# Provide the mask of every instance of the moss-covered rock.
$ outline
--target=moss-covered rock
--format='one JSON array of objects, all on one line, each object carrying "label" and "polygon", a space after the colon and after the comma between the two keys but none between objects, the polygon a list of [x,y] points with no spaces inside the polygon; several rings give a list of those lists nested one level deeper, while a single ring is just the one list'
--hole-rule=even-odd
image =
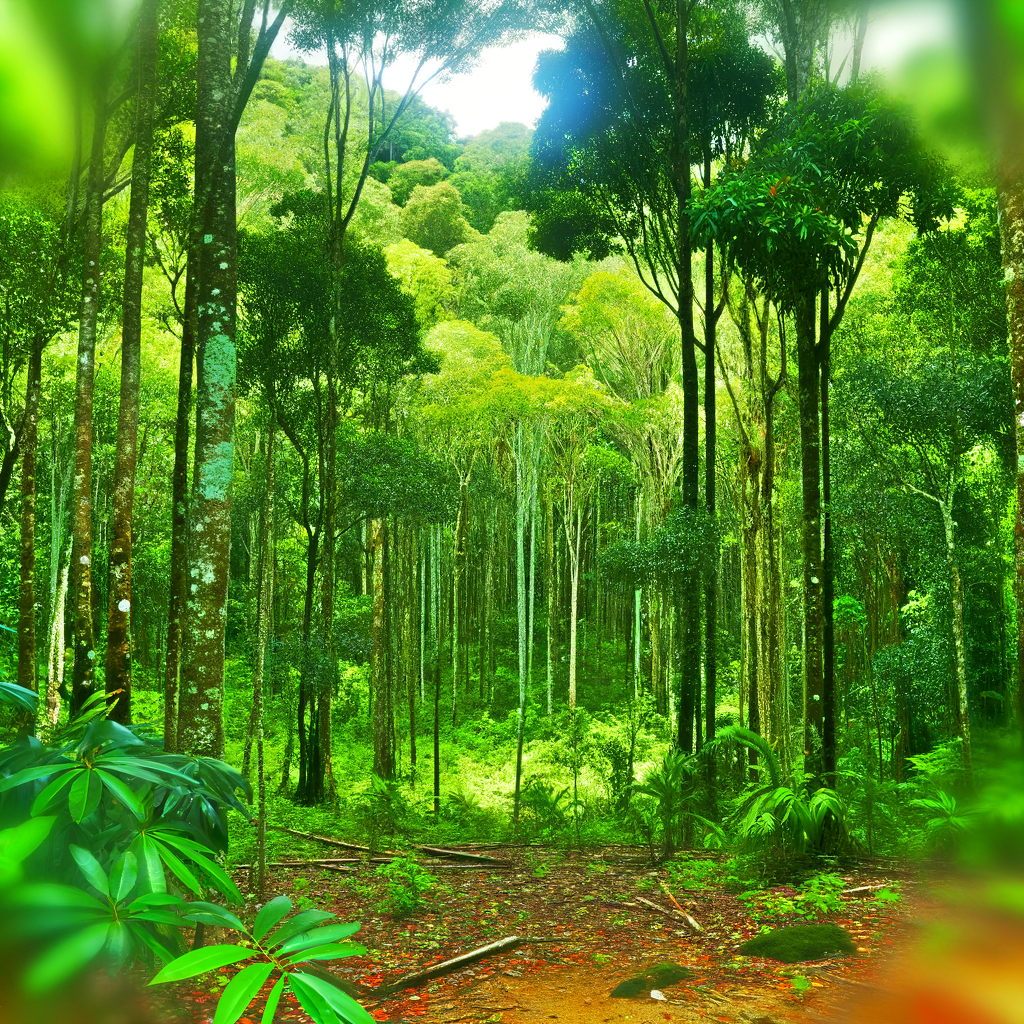
[{"label": "moss-covered rock", "polygon": [[612,991],[611,996],[618,998],[633,998],[647,993],[654,989],[660,990],[682,981],[695,977],[694,973],[687,967],[672,963],[660,963],[649,969],[642,974],[623,982]]},{"label": "moss-covered rock", "polygon": [[816,924],[785,927],[757,936],[740,946],[741,954],[792,963],[813,960],[840,955],[850,955],[856,951],[852,938],[843,928],[833,924]]}]

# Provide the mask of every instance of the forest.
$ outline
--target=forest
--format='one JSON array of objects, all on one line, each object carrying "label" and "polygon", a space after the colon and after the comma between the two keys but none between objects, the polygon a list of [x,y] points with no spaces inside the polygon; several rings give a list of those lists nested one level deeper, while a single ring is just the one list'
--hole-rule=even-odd
[{"label": "forest", "polygon": [[[825,985],[805,963],[866,956],[882,929],[910,928],[922,872],[1004,878],[1001,901],[1024,904],[1024,488],[1024,26],[1016,4],[950,2],[957,46],[922,51],[896,71],[866,63],[888,5],[864,0],[231,0],[34,0],[0,12],[0,940],[0,999],[20,1021],[372,1020],[506,1020],[564,997],[542,988],[550,970],[576,971],[580,1002],[549,1015],[591,1021],[588,988],[632,968],[638,1020],[685,1019],[680,983],[723,1003],[722,962],[782,965],[757,1021],[789,1019]],[[538,30],[560,41],[539,52],[532,83],[547,105],[535,125],[504,121],[470,136],[421,93]],[[532,996],[446,994],[454,980],[529,975]],[[608,912],[607,928],[558,906],[573,900]],[[519,945],[534,950],[516,971],[492,966]]]}]

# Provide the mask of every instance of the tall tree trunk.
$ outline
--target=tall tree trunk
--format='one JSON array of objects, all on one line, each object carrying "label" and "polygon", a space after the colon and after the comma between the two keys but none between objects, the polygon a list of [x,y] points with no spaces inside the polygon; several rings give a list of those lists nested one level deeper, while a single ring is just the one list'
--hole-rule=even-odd
[{"label": "tall tree trunk", "polygon": [[27,371],[25,408],[22,429],[21,450],[22,454],[19,609],[18,638],[18,684],[27,689],[37,691],[35,565],[36,471],[43,343],[36,338],[32,345]]},{"label": "tall tree trunk", "polygon": [[264,668],[269,634],[274,575],[273,564],[275,466],[275,441],[276,427],[275,400],[272,394],[269,398],[270,416],[267,441],[265,489],[260,531],[258,562],[259,566],[258,583],[257,631],[253,681],[253,706],[255,714],[255,740],[257,760],[257,840],[255,880],[255,892],[258,900],[263,897],[266,881],[266,833],[267,829],[264,751]]},{"label": "tall tree trunk", "polygon": [[546,685],[546,710],[548,717],[552,715],[553,695],[553,681],[555,654],[555,625],[557,590],[557,583],[555,577],[555,547],[554,514],[550,480],[545,483],[544,500],[547,616]]},{"label": "tall tree trunk", "polygon": [[373,553],[373,570],[372,577],[373,599],[371,651],[371,670],[373,697],[372,728],[373,738],[373,772],[380,778],[389,779],[393,778],[393,755],[390,744],[390,733],[387,712],[387,646],[388,632],[385,620],[389,610],[385,603],[384,570],[386,534],[386,526],[382,520],[373,520],[370,528]]},{"label": "tall tree trunk", "polygon": [[[705,273],[705,370],[704,391],[705,421],[705,505],[709,525],[717,524],[716,495],[716,391],[715,352],[717,347],[714,278],[714,245],[707,249]],[[705,736],[709,743],[714,737],[716,728],[717,684],[718,559],[719,549],[716,530],[716,540],[705,577],[704,611],[705,639]],[[707,773],[709,789],[714,790],[714,756],[707,758]],[[710,180],[710,157],[706,161],[706,176]]]},{"label": "tall tree trunk", "polygon": [[126,244],[121,361],[120,401],[115,457],[109,569],[106,674],[105,682],[107,695],[117,694],[110,717],[123,724],[131,721],[131,589],[132,519],[137,451],[141,369],[142,298],[153,143],[153,120],[157,81],[159,0],[142,0],[139,24],[138,91],[131,192]]},{"label": "tall tree trunk", "polygon": [[[522,771],[522,761],[527,693],[528,649],[525,538],[530,510],[530,488],[524,425],[520,422],[516,427],[515,451],[516,495],[515,529],[516,533],[516,597],[518,640],[519,701],[517,719],[517,740],[514,803],[514,822],[518,825],[520,804]],[[532,457],[528,460],[532,466]]]},{"label": "tall tree trunk", "polygon": [[[567,531],[566,538],[569,551],[570,598],[568,692],[570,711],[575,711],[577,696],[577,646],[578,624],[578,604],[580,569],[580,549],[582,530],[582,511],[577,507],[571,517],[567,516]],[[575,518],[575,528],[573,528],[572,518]]]},{"label": "tall tree trunk", "polygon": [[79,710],[93,689],[95,657],[93,629],[92,546],[92,485],[93,399],[102,241],[102,213],[104,190],[104,154],[106,129],[107,83],[105,72],[97,73],[94,94],[95,112],[83,231],[83,282],[79,328],[75,408],[75,462],[72,567],[73,577],[75,646],[71,701],[72,713]]},{"label": "tall tree trunk", "polygon": [[822,701],[823,705],[822,758],[825,785],[834,789],[836,785],[837,754],[836,729],[834,626],[834,554],[832,532],[830,462],[829,386],[830,382],[830,343],[828,289],[822,289],[820,301],[820,328],[819,333],[820,367],[821,465],[823,512],[822,571],[823,652],[822,665]]},{"label": "tall tree trunk", "polygon": [[178,751],[178,698],[184,618],[188,597],[189,451],[198,295],[196,284],[198,257],[194,246],[190,246],[187,259],[184,310],[179,366],[174,442],[174,462],[171,485],[171,545],[167,639],[164,678],[164,749],[168,752]]},{"label": "tall tree trunk", "polygon": [[955,540],[955,524],[952,517],[952,503],[955,487],[950,485],[948,501],[937,501],[942,515],[948,567],[953,628],[957,702],[956,717],[959,735],[962,741],[964,766],[969,774],[972,769],[971,731],[965,650],[964,609],[964,595]]},{"label": "tall tree trunk", "polygon": [[194,223],[197,230],[197,364],[198,368],[195,464],[189,523],[187,602],[180,673],[177,743],[181,752],[221,757],[224,749],[223,708],[226,608],[229,575],[231,487],[234,469],[237,265],[235,199],[234,128],[232,121],[232,4],[227,0],[201,0],[198,10],[198,44],[195,166],[196,190]]},{"label": "tall tree trunk", "polygon": [[801,532],[804,629],[804,749],[805,769],[820,786],[823,778],[822,748],[824,725],[823,665],[822,658],[823,637],[820,462],[819,377],[815,322],[815,292],[809,291],[801,298],[796,311],[798,370],[798,398],[801,444],[802,521]]}]

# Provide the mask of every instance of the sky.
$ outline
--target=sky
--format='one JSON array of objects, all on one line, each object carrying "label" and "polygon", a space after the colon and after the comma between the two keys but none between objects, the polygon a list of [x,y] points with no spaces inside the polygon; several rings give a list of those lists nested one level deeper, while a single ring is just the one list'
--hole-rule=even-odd
[{"label": "sky", "polygon": [[[545,101],[532,89],[531,80],[537,55],[541,50],[561,47],[561,40],[556,36],[534,33],[525,39],[503,48],[495,47],[484,50],[477,67],[470,72],[452,77],[448,82],[430,82],[421,94],[427,104],[452,113],[460,136],[474,135],[503,121],[518,121],[532,127],[544,109]],[[914,50],[950,41],[953,30],[952,19],[945,5],[934,0],[906,0],[881,7],[873,16],[866,39],[863,56],[863,68],[895,68]],[[385,79],[387,88],[404,93],[413,67],[411,62],[397,62]],[[272,51],[279,58],[296,55],[284,32]],[[303,55],[309,63],[323,63],[325,58]]]}]

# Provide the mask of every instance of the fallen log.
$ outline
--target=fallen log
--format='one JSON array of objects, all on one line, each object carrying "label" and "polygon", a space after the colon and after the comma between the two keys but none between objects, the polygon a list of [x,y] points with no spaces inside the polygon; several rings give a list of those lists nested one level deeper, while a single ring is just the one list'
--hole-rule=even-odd
[{"label": "fallen log", "polygon": [[[336,861],[283,861],[281,862],[267,862],[266,867],[281,868],[310,867],[341,872],[354,872],[355,868],[345,866],[341,863]],[[253,864],[241,864],[234,867],[233,871],[252,870]]]},{"label": "fallen log", "polygon": [[668,910],[654,902],[641,896],[635,896],[634,899],[645,906],[671,919],[683,922],[699,931],[700,929],[689,915],[680,914],[674,911]]},{"label": "fallen log", "polygon": [[[268,824],[266,828],[285,833],[305,840],[318,842],[344,849],[370,853],[369,847],[348,843],[331,838],[309,833],[302,832],[282,826]],[[388,851],[381,852],[387,852],[390,856],[394,856]]]},{"label": "fallen log", "polygon": [[511,951],[529,940],[516,936],[509,936],[455,957],[404,976],[374,992],[375,997],[419,986],[430,980],[456,971],[469,966],[483,959]]},{"label": "fallen log", "polygon": [[455,850],[418,845],[413,847],[431,856],[442,857],[452,857],[458,859],[467,859],[479,862],[497,864],[508,864],[506,860],[460,850]]}]

